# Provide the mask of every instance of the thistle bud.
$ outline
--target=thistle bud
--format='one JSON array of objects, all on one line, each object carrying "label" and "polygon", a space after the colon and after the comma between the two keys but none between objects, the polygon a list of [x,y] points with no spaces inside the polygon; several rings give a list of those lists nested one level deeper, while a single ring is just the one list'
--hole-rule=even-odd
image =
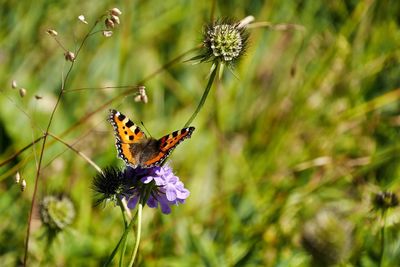
[{"label": "thistle bud", "polygon": [[73,52],[69,51],[68,51],[64,53],[65,59],[66,60],[72,62],[76,61],[75,60],[75,54]]}]

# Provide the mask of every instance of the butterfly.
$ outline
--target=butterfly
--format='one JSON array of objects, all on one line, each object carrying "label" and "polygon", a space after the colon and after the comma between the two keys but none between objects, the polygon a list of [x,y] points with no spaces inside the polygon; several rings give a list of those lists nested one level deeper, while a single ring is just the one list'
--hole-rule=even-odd
[{"label": "butterfly", "polygon": [[122,159],[126,164],[134,168],[138,167],[147,168],[161,165],[166,160],[169,155],[178,144],[185,139],[190,138],[195,128],[193,127],[184,128],[166,135],[159,139],[150,138],[146,137],[145,133],[134,123],[127,117],[123,114],[111,108],[108,120],[113,126],[116,139],[116,145],[118,153],[118,157]]}]

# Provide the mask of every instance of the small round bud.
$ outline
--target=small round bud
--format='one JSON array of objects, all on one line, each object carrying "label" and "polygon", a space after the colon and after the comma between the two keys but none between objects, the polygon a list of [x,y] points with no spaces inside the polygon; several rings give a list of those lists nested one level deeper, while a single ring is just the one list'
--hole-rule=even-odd
[{"label": "small round bud", "polygon": [[21,192],[24,192],[26,188],[27,184],[25,179],[22,179],[21,183],[20,184],[20,188]]},{"label": "small round bud", "polygon": [[17,185],[20,181],[21,177],[19,172],[17,172],[15,176],[15,183],[17,183]]},{"label": "small round bud", "polygon": [[115,16],[119,16],[123,13],[117,8],[111,8],[113,9],[109,10],[110,14]]},{"label": "small round bud", "polygon": [[27,92],[25,88],[20,88],[19,91],[19,93],[22,99],[26,94],[26,92]]},{"label": "small round bud", "polygon": [[46,32],[48,35],[49,33],[49,35],[54,37],[58,35],[57,31],[56,31],[52,29],[48,29]]},{"label": "small round bud", "polygon": [[138,95],[134,98],[135,102],[142,102],[146,104],[148,103],[148,98],[145,90],[145,86],[139,86],[138,89]]},{"label": "small round bud", "polygon": [[111,16],[111,20],[116,24],[120,24],[120,21],[118,16],[112,15]]},{"label": "small round bud", "polygon": [[16,80],[12,80],[11,86],[14,90],[15,89],[17,88],[17,84]]},{"label": "small round bud", "polygon": [[113,29],[115,26],[114,22],[110,18],[106,18],[104,23],[105,23],[106,28],[111,29]]},{"label": "small round bud", "polygon": [[82,23],[87,24],[89,23],[85,20],[85,16],[84,15],[80,15],[79,17],[78,15],[78,21],[79,19]]},{"label": "small round bud", "polygon": [[68,51],[64,53],[65,59],[66,60],[72,62],[76,61],[75,60],[75,54],[73,52],[69,51]]},{"label": "small round bud", "polygon": [[109,38],[107,37],[111,37],[113,35],[113,31],[103,31],[103,36]]}]

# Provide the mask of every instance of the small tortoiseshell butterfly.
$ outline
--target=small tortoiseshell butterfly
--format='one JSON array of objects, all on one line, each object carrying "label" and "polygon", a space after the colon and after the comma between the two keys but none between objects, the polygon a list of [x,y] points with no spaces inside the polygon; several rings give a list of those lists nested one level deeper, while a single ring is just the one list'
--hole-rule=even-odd
[{"label": "small tortoiseshell butterfly", "polygon": [[109,121],[112,125],[114,129],[116,140],[116,145],[118,153],[118,157],[122,159],[128,165],[134,168],[139,166],[145,168],[156,166],[158,166],[165,161],[168,156],[179,143],[185,139],[190,137],[195,128],[191,127],[185,128],[181,130],[175,131],[159,139],[147,138],[144,132],[127,117],[114,109],[110,110]]}]

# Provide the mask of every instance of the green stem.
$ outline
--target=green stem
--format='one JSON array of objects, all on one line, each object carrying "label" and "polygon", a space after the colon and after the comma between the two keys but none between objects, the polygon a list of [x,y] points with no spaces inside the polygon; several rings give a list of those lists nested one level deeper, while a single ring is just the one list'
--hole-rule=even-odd
[{"label": "green stem", "polygon": [[129,224],[126,228],[124,232],[116,246],[111,254],[108,258],[106,262],[103,266],[105,267],[110,265],[114,257],[118,251],[120,244],[126,240],[127,235],[129,232],[132,226],[135,219],[135,217],[134,216]]},{"label": "green stem", "polygon": [[131,260],[128,266],[133,266],[138,250],[140,242],[141,234],[141,228],[142,214],[143,204],[140,202],[139,201],[138,208],[138,219],[137,226],[136,239],[134,251],[133,251]]},{"label": "green stem", "polygon": [[382,220],[383,220],[381,228],[381,243],[380,258],[379,267],[383,266],[384,253],[385,239],[385,232],[386,216],[386,212],[384,211],[382,211]]},{"label": "green stem", "polygon": [[[118,199],[118,205],[120,206],[123,218],[125,231],[127,230],[128,226],[128,224],[125,212],[124,206],[121,199],[119,197]],[[122,250],[120,255],[119,266],[122,267],[123,265],[123,258],[125,254],[127,243],[127,238],[124,238],[122,242],[123,242],[123,245]]]},{"label": "green stem", "polygon": [[215,66],[211,74],[204,92],[200,101],[195,111],[190,118],[186,123],[184,127],[185,128],[189,126],[196,117],[199,112],[203,106],[207,98],[209,92],[215,79],[216,74],[219,68],[219,62],[217,62],[216,61]]}]

